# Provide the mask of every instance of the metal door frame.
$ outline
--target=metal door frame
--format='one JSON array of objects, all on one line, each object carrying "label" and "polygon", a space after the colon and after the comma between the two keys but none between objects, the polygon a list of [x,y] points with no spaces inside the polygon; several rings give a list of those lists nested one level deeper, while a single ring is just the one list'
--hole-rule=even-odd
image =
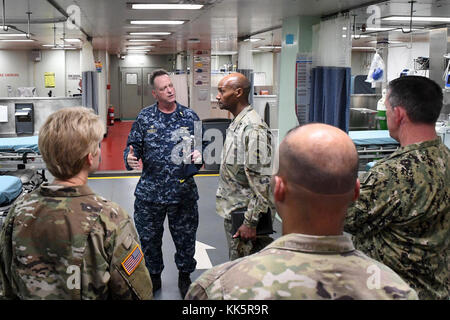
[{"label": "metal door frame", "polygon": [[156,69],[160,69],[162,67],[144,66],[145,67],[140,66],[132,67],[133,66],[121,67],[119,65],[119,107],[120,113],[119,115],[121,119],[123,118],[122,107],[122,94],[123,96],[122,85],[123,80],[122,77],[122,72],[127,70],[128,69],[140,69],[140,76],[141,82],[138,86],[140,87],[141,105],[141,110],[147,106],[143,103],[144,101],[144,97],[143,93],[145,89],[144,90],[144,86],[147,82],[147,79],[144,80],[144,69],[148,69],[148,68],[156,70]]},{"label": "metal door frame", "polygon": [[[126,71],[130,69],[139,69],[138,74],[138,79],[139,77],[139,72],[140,72],[140,76],[141,82],[140,86],[138,83],[138,86],[142,87],[142,67],[119,67],[119,101],[120,115],[119,113],[120,119],[123,119],[123,111],[122,100],[123,92],[122,87],[123,83],[123,79],[122,75],[123,71]],[[141,105],[142,103],[142,93],[141,95]],[[141,108],[142,110],[142,105]]]}]

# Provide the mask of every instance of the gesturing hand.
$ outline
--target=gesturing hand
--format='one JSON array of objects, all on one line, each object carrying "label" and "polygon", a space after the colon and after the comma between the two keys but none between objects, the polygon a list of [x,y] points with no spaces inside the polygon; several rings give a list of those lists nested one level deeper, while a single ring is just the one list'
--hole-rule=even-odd
[{"label": "gesturing hand", "polygon": [[137,159],[137,158],[134,153],[134,150],[132,145],[130,145],[130,149],[128,154],[127,157],[127,162],[130,167],[135,170],[142,170],[142,161]]}]

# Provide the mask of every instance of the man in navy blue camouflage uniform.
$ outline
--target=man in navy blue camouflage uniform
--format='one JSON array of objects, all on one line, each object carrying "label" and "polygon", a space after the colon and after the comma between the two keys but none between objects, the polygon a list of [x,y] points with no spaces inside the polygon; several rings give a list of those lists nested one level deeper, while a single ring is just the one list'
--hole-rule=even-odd
[{"label": "man in navy blue camouflage uniform", "polygon": [[[163,224],[167,214],[169,227],[176,248],[175,262],[179,271],[178,285],[182,296],[184,297],[191,282],[190,275],[195,269],[197,263],[194,258],[196,233],[198,225],[198,192],[196,184],[192,175],[186,174],[186,165],[180,159],[182,141],[187,137],[194,135],[194,123],[201,120],[194,111],[176,102],[175,91],[171,80],[167,72],[161,69],[154,72],[151,76],[150,83],[153,88],[152,93],[158,102],[143,109],[139,114],[131,129],[124,154],[125,165],[128,170],[138,170],[142,168],[142,174],[135,191],[134,220],[141,241],[146,263],[152,279],[154,292],[161,288],[161,273],[164,268],[162,250]],[[197,160],[198,152],[194,156]]]}]

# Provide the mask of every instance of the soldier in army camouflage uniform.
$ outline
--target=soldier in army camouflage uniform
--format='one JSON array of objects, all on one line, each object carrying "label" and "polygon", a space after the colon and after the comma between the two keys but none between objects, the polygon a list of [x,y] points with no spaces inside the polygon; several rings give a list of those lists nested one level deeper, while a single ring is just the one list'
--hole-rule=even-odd
[{"label": "soldier in army camouflage uniform", "polygon": [[55,178],[52,184],[45,183],[39,188],[17,200],[10,211],[0,235],[0,298],[39,299],[152,299],[152,284],[143,259],[138,236],[132,221],[128,214],[116,204],[97,195],[86,185],[88,174],[98,169],[100,154],[99,143],[103,137],[104,127],[97,116],[90,109],[79,107],[64,108],[51,115],[40,130],[39,137],[39,148],[47,167]]},{"label": "soldier in army camouflage uniform", "polygon": [[280,146],[279,173],[271,179],[276,208],[282,219],[283,236],[276,240],[258,253],[214,267],[202,274],[190,287],[185,299],[360,299],[417,299],[417,294],[391,269],[356,250],[349,235],[343,233],[343,221],[349,203],[358,196],[359,185],[357,181],[358,159],[356,149],[350,138],[340,129],[325,124],[311,124],[290,131]]},{"label": "soldier in army camouflage uniform", "polygon": [[[239,73],[232,73],[219,81],[217,100],[221,109],[228,110],[235,116],[229,127],[222,151],[219,183],[216,195],[216,211],[218,215],[224,218],[224,227],[229,249],[229,259],[233,260],[257,252],[274,240],[268,235],[256,236],[256,227],[262,214],[266,214],[270,211],[273,219],[275,212],[270,196],[271,159],[272,153],[271,147],[272,137],[267,125],[253,108],[248,104],[248,96],[251,84],[245,76]],[[238,210],[246,210],[243,225],[232,235],[231,213]]]},{"label": "soldier in army camouflage uniform", "polygon": [[190,275],[196,268],[196,260],[194,259],[196,234],[198,223],[198,191],[193,176],[186,174],[186,167],[181,158],[174,159],[174,154],[178,157],[177,146],[183,147],[182,139],[194,135],[194,123],[200,120],[194,111],[176,102],[175,97],[175,90],[167,72],[163,70],[156,70],[151,76],[152,93],[158,102],[141,111],[133,125],[124,152],[124,159],[127,170],[140,170],[143,164],[142,175],[135,190],[134,219],[142,244],[147,264],[153,283],[153,291],[161,289],[161,273],[164,267],[162,250],[163,224],[167,214],[169,222],[169,228],[176,248],[175,262],[179,271],[179,279],[178,283],[181,295],[184,296],[191,282]]},{"label": "soldier in army camouflage uniform", "polygon": [[382,262],[394,270],[417,291],[420,299],[446,299],[450,298],[448,283],[449,276],[448,265],[448,255],[450,236],[450,186],[449,151],[436,134],[435,125],[442,107],[442,89],[433,81],[424,77],[408,76],[393,80],[389,85],[385,102],[388,127],[391,136],[399,142],[401,146],[398,150],[386,158],[379,161],[366,173],[361,182],[361,196],[349,209],[344,230],[353,234],[356,247],[373,258]]}]

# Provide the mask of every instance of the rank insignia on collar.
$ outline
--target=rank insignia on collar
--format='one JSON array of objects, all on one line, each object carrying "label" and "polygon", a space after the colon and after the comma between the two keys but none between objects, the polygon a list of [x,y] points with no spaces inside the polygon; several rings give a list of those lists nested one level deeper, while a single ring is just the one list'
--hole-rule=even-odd
[{"label": "rank insignia on collar", "polygon": [[139,246],[140,245],[136,245],[130,254],[123,260],[121,264],[123,267],[126,273],[130,276],[140,264],[143,258],[143,254]]}]

